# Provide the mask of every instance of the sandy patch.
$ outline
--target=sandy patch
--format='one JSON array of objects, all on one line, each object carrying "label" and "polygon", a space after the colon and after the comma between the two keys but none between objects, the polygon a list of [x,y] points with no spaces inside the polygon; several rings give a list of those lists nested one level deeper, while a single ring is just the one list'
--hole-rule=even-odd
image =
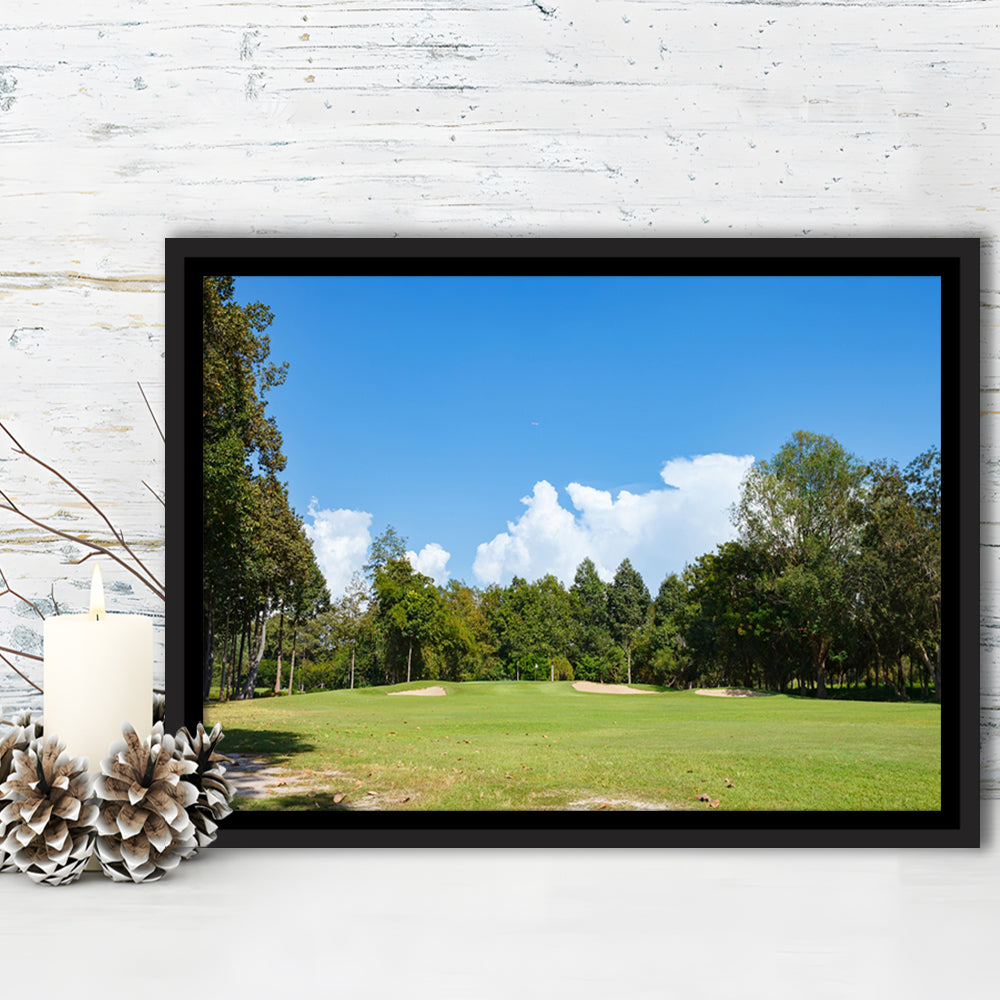
[{"label": "sandy patch", "polygon": [[594,693],[623,694],[654,694],[657,692],[636,689],[622,684],[606,684],[584,681],[575,681],[572,686],[575,690],[583,692]]},{"label": "sandy patch", "polygon": [[259,798],[274,794],[289,795],[311,791],[324,781],[346,777],[342,771],[296,771],[271,764],[267,757],[248,754],[229,753],[233,763],[226,767],[225,778],[233,785],[236,797]]},{"label": "sandy patch", "polygon": [[400,695],[423,696],[445,696],[447,693],[443,687],[435,685],[427,688],[402,691],[392,692],[387,693],[389,696]]},{"label": "sandy patch", "polygon": [[[321,791],[344,791],[343,808],[366,811],[398,808],[401,804],[411,801],[415,794],[399,791],[380,793],[370,790],[362,792],[354,787],[357,783],[344,772],[334,770],[314,771],[296,771],[267,763],[269,758],[256,755],[230,753],[233,764],[226,767],[225,777],[233,785],[236,798],[259,799],[272,796],[307,795]],[[243,809],[254,808],[245,804]]]},{"label": "sandy patch", "polygon": [[612,799],[601,797],[593,797],[586,799],[572,801],[566,806],[566,811],[595,811],[599,810],[646,811],[675,811],[686,807],[667,804],[625,799]]},{"label": "sandy patch", "polygon": [[714,688],[712,689],[697,689],[695,693],[699,695],[721,697],[766,697],[773,696],[773,692],[754,691],[754,690],[742,688]]}]

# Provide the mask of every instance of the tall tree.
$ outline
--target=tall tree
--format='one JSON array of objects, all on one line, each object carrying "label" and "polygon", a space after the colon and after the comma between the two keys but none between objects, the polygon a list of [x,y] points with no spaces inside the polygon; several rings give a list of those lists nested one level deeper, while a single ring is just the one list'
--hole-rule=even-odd
[{"label": "tall tree", "polygon": [[876,675],[888,679],[900,697],[906,697],[908,684],[903,672],[904,659],[922,664],[924,683],[933,677],[935,696],[940,701],[940,491],[934,477],[939,474],[939,456],[930,451],[912,462],[904,474],[893,463],[881,462],[873,464],[866,504],[861,560],[862,574],[858,620],[867,640],[866,648],[875,661]]},{"label": "tall tree", "polygon": [[942,556],[941,455],[938,447],[932,447],[916,457],[905,469],[905,477],[910,489],[910,496],[918,512],[920,529],[915,557],[922,573],[925,587],[923,591],[924,605],[931,613],[922,639],[917,644],[918,653],[933,673],[936,700],[940,701],[942,696],[941,655],[941,560]]},{"label": "tall tree", "polygon": [[265,394],[284,380],[286,368],[269,362],[269,340],[263,332],[273,319],[269,310],[258,302],[240,307],[234,300],[234,285],[232,277],[206,277],[203,282],[203,501],[204,689],[206,698],[211,681],[216,626],[241,629],[247,620],[247,587],[257,558],[250,548],[259,531],[261,506],[256,479],[276,476],[284,467],[280,435],[272,418],[267,417]]},{"label": "tall tree", "polygon": [[788,625],[804,638],[809,648],[818,697],[826,697],[826,663],[836,636],[843,631],[857,594],[857,561],[863,512],[864,467],[833,438],[805,431],[796,431],[771,460],[755,463],[743,482],[740,498],[734,509],[734,519],[744,542],[759,551],[768,561],[768,592]]},{"label": "tall tree", "polygon": [[641,576],[627,557],[622,561],[608,590],[608,611],[612,633],[624,651],[626,658],[628,683],[632,682],[632,651],[641,628],[646,623],[651,607],[650,594]]},{"label": "tall tree", "polygon": [[400,561],[406,559],[406,539],[399,535],[391,525],[387,525],[383,532],[374,539],[369,546],[368,553],[368,561],[363,568],[364,575],[370,583],[374,584],[377,573],[391,561]]},{"label": "tall tree", "polygon": [[401,660],[405,654],[407,682],[413,678],[414,656],[416,652],[418,664],[422,666],[422,643],[435,641],[440,621],[440,597],[430,577],[415,572],[406,558],[391,558],[376,570],[374,584],[377,597],[377,616],[382,625],[385,654],[385,667],[394,681],[397,669],[402,667]]},{"label": "tall tree", "polygon": [[[292,691],[297,653],[298,632],[303,622],[310,620],[330,608],[330,596],[325,579],[317,563],[311,544],[300,526],[297,536],[292,564],[293,573],[282,603],[282,611],[288,610],[291,615],[292,642],[288,689],[290,695]],[[276,673],[276,682],[280,680],[280,664]],[[281,688],[276,684],[276,691]],[[279,657],[281,647],[279,642]]]},{"label": "tall tree", "polygon": [[572,625],[570,656],[574,663],[577,677],[590,680],[602,680],[612,667],[613,662],[612,649],[614,644],[609,631],[608,586],[600,579],[595,565],[590,558],[585,558],[577,568],[570,590]]},{"label": "tall tree", "polygon": [[441,620],[437,646],[433,652],[441,660],[440,675],[450,680],[487,679],[495,650],[490,643],[489,624],[481,603],[481,595],[475,590],[456,580],[451,580],[441,591]]},{"label": "tall tree", "polygon": [[686,649],[684,634],[686,609],[688,604],[688,589],[677,574],[670,574],[663,581],[653,602],[649,624],[636,651],[637,659],[641,661],[638,675],[641,680],[649,683],[676,685],[682,681]]}]

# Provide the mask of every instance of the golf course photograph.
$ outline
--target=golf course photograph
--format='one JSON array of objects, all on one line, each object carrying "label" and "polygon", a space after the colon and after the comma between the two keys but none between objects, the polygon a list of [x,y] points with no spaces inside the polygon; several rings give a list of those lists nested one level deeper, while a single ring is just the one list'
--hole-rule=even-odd
[{"label": "golf course photograph", "polygon": [[736,813],[933,815],[944,809],[947,750],[942,714],[959,686],[955,645],[942,642],[942,284],[939,276],[511,276],[212,275],[202,278],[201,654],[195,681],[206,727],[220,723],[236,815],[433,815],[676,814],[703,813],[706,824]]}]

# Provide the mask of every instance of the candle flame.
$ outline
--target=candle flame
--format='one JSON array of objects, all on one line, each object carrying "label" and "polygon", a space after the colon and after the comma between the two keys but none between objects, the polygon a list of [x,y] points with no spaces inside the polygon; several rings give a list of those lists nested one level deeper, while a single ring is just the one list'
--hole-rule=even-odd
[{"label": "candle flame", "polygon": [[105,599],[102,576],[99,564],[95,564],[94,571],[92,576],[90,596],[90,612],[89,616],[91,620],[99,620],[106,617]]}]

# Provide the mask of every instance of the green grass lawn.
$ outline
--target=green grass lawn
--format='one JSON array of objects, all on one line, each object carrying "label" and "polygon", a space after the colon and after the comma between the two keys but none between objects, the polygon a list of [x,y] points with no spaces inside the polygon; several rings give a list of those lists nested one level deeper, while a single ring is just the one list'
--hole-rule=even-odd
[{"label": "green grass lawn", "polygon": [[438,683],[426,681],[413,684],[206,705],[206,726],[221,722],[226,735],[221,752],[263,753],[309,787],[290,794],[236,802],[245,809],[348,808],[379,803],[381,808],[433,810],[519,810],[593,808],[711,809],[700,794],[727,810],[940,810],[940,707],[934,704],[825,701],[789,697],[723,698],[671,691],[645,696],[578,692],[568,683],[443,683],[445,697],[388,697],[388,692]]}]

